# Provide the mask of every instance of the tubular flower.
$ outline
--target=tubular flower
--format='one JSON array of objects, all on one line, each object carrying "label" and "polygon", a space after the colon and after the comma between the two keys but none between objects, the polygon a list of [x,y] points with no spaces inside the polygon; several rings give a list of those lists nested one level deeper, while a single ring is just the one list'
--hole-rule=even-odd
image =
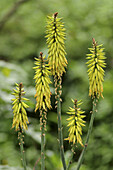
[{"label": "tubular flower", "polygon": [[13,108],[12,106],[14,116],[13,121],[12,128],[14,128],[15,126],[17,132],[21,127],[21,131],[22,129],[26,130],[28,129],[27,124],[29,124],[29,123],[26,111],[25,109],[29,107],[24,101],[28,101],[28,99],[23,97],[24,93],[25,94],[24,90],[23,85],[22,83],[18,84],[16,82],[16,89],[17,90],[13,89],[14,92],[12,93],[15,97],[16,98],[12,99],[13,103],[12,102]]},{"label": "tubular flower", "polygon": [[102,51],[105,49],[100,47],[102,47],[102,43],[101,45],[97,45],[97,44],[94,38],[93,39],[93,47],[89,49],[91,53],[92,54],[87,54],[87,58],[86,59],[90,60],[85,64],[88,64],[88,68],[89,68],[87,72],[88,72],[89,80],[89,96],[93,96],[92,97],[96,96],[98,99],[100,96],[103,97],[102,93],[103,91],[103,86],[102,82],[104,81],[104,69],[102,68],[106,67],[105,58],[106,60],[105,54],[106,53]]},{"label": "tubular flower", "polygon": [[53,75],[62,76],[63,72],[65,72],[65,67],[67,67],[67,61],[65,55],[66,55],[64,42],[65,38],[65,30],[64,25],[62,21],[62,18],[57,18],[58,13],[56,12],[52,17],[50,16],[47,17],[47,21],[46,32],[47,35],[46,35],[48,47],[49,51],[48,50],[48,55],[49,65]]},{"label": "tubular flower", "polygon": [[85,121],[82,119],[87,116],[83,115],[84,111],[83,111],[77,106],[79,106],[83,103],[80,101],[77,102],[76,98],[75,101],[73,99],[72,101],[74,105],[73,109],[72,107],[69,107],[69,111],[66,113],[70,115],[70,117],[66,120],[68,121],[68,125],[67,125],[69,128],[69,134],[68,138],[64,139],[67,140],[69,140],[69,144],[71,141],[74,145],[76,142],[81,144],[82,147],[83,145],[81,136],[82,134],[82,126],[86,126],[84,125]]},{"label": "tubular flower", "polygon": [[34,77],[36,85],[36,93],[35,95],[37,103],[36,104],[35,113],[39,108],[39,110],[43,110],[42,109],[46,111],[47,108],[49,108],[50,110],[51,106],[51,102],[50,100],[51,94],[49,85],[51,82],[49,77],[50,73],[48,64],[45,64],[45,55],[43,58],[42,54],[44,53],[40,52],[40,56],[39,58],[35,58],[36,62],[35,60],[35,64],[36,66],[32,68],[35,69],[35,75]]}]

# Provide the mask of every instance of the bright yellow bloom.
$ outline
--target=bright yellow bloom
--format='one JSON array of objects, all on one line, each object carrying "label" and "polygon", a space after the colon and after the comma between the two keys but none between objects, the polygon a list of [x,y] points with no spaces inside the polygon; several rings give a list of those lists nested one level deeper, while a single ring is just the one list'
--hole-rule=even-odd
[{"label": "bright yellow bloom", "polygon": [[36,104],[35,113],[39,108],[39,110],[43,110],[42,109],[46,111],[48,107],[50,110],[51,106],[51,102],[50,100],[51,94],[49,85],[51,82],[49,77],[50,73],[48,64],[46,64],[44,58],[45,60],[45,55],[43,58],[42,54],[43,54],[41,51],[40,56],[39,58],[35,58],[36,62],[35,60],[35,64],[36,66],[32,68],[35,69],[35,75],[34,77],[36,85],[35,88],[36,86],[36,93],[35,95],[37,103]]},{"label": "bright yellow bloom", "polygon": [[74,105],[73,109],[72,107],[69,107],[69,111],[66,113],[70,115],[68,119],[67,118],[68,123],[69,131],[68,129],[69,133],[68,139],[67,137],[65,140],[69,140],[70,143],[71,141],[74,145],[76,142],[81,144],[82,147],[83,145],[81,136],[82,134],[82,126],[86,126],[84,125],[85,121],[82,119],[87,116],[83,115],[84,111],[80,110],[82,109],[78,107],[83,103],[81,101],[77,101],[75,98],[75,102],[73,99],[72,101]]},{"label": "bright yellow bloom", "polygon": [[103,91],[103,86],[102,82],[104,81],[104,69],[102,68],[106,67],[105,58],[106,60],[105,54],[106,53],[102,51],[105,49],[100,47],[102,47],[102,43],[101,45],[97,45],[97,42],[96,44],[94,37],[93,40],[93,47],[89,49],[91,53],[92,54],[87,54],[87,59],[89,59],[89,61],[85,64],[89,64],[88,65],[89,70],[88,68],[89,84],[89,96],[93,96],[92,97],[96,96],[98,99],[100,96],[103,97],[102,93]]},{"label": "bright yellow bloom", "polygon": [[65,67],[67,67],[67,61],[65,55],[66,55],[64,42],[65,38],[65,30],[64,25],[62,21],[62,18],[57,18],[58,13],[56,12],[52,17],[50,16],[47,17],[47,21],[46,32],[47,35],[46,35],[48,47],[49,51],[48,50],[48,55],[49,65],[53,75],[62,76],[63,72],[65,72]]},{"label": "bright yellow bloom", "polygon": [[16,83],[16,89],[17,90],[13,89],[14,92],[12,93],[15,97],[16,98],[12,99],[13,103],[12,102],[13,108],[12,106],[14,116],[13,121],[12,128],[14,128],[15,126],[17,132],[21,127],[21,131],[22,129],[26,130],[28,129],[27,124],[29,123],[26,111],[25,109],[29,107],[24,101],[28,101],[28,99],[22,96],[25,94],[24,89],[22,83],[18,84]]}]

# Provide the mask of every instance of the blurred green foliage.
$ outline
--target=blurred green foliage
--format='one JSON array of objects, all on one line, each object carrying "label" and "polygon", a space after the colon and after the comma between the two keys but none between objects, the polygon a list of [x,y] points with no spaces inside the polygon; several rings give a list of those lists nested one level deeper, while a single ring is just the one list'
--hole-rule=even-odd
[{"label": "blurred green foliage", "polygon": [[[0,169],[21,170],[21,161],[17,137],[17,133],[11,127],[13,116],[11,106],[11,92],[14,87],[15,82],[19,83],[23,82],[26,93],[26,97],[30,99],[29,103],[30,107],[27,111],[30,123],[29,128],[25,135],[25,146],[28,169],[33,169],[36,162],[40,157],[40,135],[39,114],[34,113],[35,103],[34,95],[35,93],[34,82],[33,78],[34,72],[32,68],[33,67],[34,57],[38,55],[40,51],[47,55],[47,47],[45,37],[46,16],[49,14],[51,15],[57,11],[64,21],[67,32],[66,48],[68,63],[67,73],[63,77],[62,112],[63,132],[65,138],[67,135],[67,123],[66,121],[67,115],[65,114],[71,104],[71,98],[83,99],[83,104],[82,109],[86,111],[87,119],[86,117],[87,124],[83,132],[83,141],[85,141],[90,115],[91,105],[91,101],[88,95],[88,80],[85,55],[89,53],[88,49],[91,45],[93,36],[99,44],[103,43],[104,45],[107,58],[107,66],[105,75],[104,90],[104,100],[100,99],[98,106],[98,110],[94,124],[93,132],[90,140],[81,170],[104,170],[113,169],[113,92],[113,34],[113,1],[109,0],[97,0],[93,1],[89,0],[86,1],[82,0],[61,0],[54,1],[48,0],[44,1],[38,0],[30,0],[22,4],[14,14],[8,20],[0,31],[0,165]],[[52,101],[53,109],[48,112],[47,132],[46,139],[46,169],[51,170],[51,169],[62,170],[62,165],[60,159],[57,137],[57,118],[54,106],[54,87],[51,85],[52,97]],[[5,14],[11,9],[15,2],[15,0],[0,0],[0,22]],[[71,147],[68,142],[64,141],[67,162],[70,155],[70,151]],[[74,157],[74,161],[77,161],[82,149],[79,145],[76,149],[76,153]],[[71,165],[71,170],[75,169],[76,162]],[[40,161],[36,166],[40,168]]]}]

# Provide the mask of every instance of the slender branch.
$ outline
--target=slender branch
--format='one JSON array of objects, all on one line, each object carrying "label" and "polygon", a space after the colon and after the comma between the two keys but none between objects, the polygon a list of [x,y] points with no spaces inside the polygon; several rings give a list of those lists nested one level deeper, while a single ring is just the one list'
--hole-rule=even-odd
[{"label": "slender branch", "polygon": [[21,152],[21,158],[24,169],[25,170],[26,170],[26,164],[25,153],[23,144],[24,144],[22,132],[18,132],[19,143]]},{"label": "slender branch", "polygon": [[82,164],[85,152],[87,148],[88,143],[90,135],[92,131],[93,124],[96,112],[97,112],[97,100],[95,97],[93,100],[93,108],[91,117],[89,126],[87,135],[85,144],[84,149],[83,149],[78,161],[78,163],[76,169],[76,170],[80,170],[79,169]]},{"label": "slender branch", "polygon": [[73,157],[75,153],[74,150],[75,150],[75,146],[73,146],[72,149],[72,151],[69,161],[67,168],[67,170],[69,170],[70,166],[72,162]]},{"label": "slender branch", "polygon": [[13,6],[3,17],[0,21],[0,31],[4,26],[5,24],[9,19],[10,18],[12,17],[21,5],[22,4],[30,0],[20,0],[16,2]]},{"label": "slender branch", "polygon": [[60,95],[61,97],[60,93],[61,95],[60,91],[61,91],[60,87],[60,83],[58,82],[62,81],[60,80],[57,81],[58,85],[57,83],[57,93],[58,91],[57,100],[57,109],[58,123],[58,134],[60,149],[60,153],[63,166],[64,170],[66,170],[66,164],[64,154],[63,138],[62,129],[61,114],[61,102]]},{"label": "slender branch", "polygon": [[41,122],[42,120],[41,125],[41,170],[45,170],[45,130],[44,117],[44,113],[42,113],[42,118]]},{"label": "slender branch", "polygon": [[58,100],[57,108],[58,122],[58,134],[59,138],[60,152],[62,161],[64,169],[65,170],[66,170],[66,165],[64,156],[64,152],[63,139],[62,129],[61,116],[61,106],[60,97],[58,97],[57,102]]},{"label": "slender branch", "polygon": [[40,156],[39,158],[36,162],[33,168],[33,170],[35,170],[36,167],[41,158]]}]

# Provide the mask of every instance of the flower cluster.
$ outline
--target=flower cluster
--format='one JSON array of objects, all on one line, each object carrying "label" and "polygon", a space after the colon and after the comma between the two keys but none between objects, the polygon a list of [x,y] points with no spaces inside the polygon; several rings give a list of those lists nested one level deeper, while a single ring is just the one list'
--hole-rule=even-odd
[{"label": "flower cluster", "polygon": [[48,50],[48,55],[49,65],[53,75],[62,76],[63,72],[65,72],[65,67],[67,67],[67,61],[65,55],[66,55],[64,42],[65,38],[65,30],[64,25],[62,21],[62,18],[57,18],[58,13],[56,12],[52,17],[50,16],[47,17],[47,21],[46,32],[47,35],[46,35],[48,47],[49,51]]},{"label": "flower cluster", "polygon": [[28,99],[22,96],[25,94],[24,90],[23,85],[22,83],[18,84],[16,82],[16,89],[17,90],[13,89],[14,92],[12,93],[15,97],[16,98],[12,99],[13,103],[12,102],[13,108],[12,106],[14,116],[13,121],[12,128],[14,128],[15,126],[17,132],[21,127],[21,131],[22,129],[26,130],[28,129],[27,124],[29,123],[26,111],[25,109],[29,107],[24,101],[28,101]]},{"label": "flower cluster", "polygon": [[50,100],[51,94],[49,85],[51,82],[49,77],[50,73],[48,64],[46,64],[44,58],[45,60],[45,55],[43,58],[42,54],[44,53],[40,52],[40,56],[39,58],[35,58],[36,62],[35,60],[35,64],[36,66],[32,68],[35,69],[35,75],[34,77],[36,85],[35,88],[36,86],[36,93],[35,95],[37,103],[36,104],[35,113],[38,109],[41,110],[45,110],[45,112],[48,107],[50,110],[51,106],[51,102]]},{"label": "flower cluster", "polygon": [[105,59],[106,59],[104,51],[103,53],[104,48],[102,48],[102,43],[101,45],[97,45],[97,44],[94,38],[93,39],[93,47],[89,49],[91,53],[92,54],[87,54],[87,58],[89,61],[85,64],[89,64],[88,65],[89,70],[88,68],[89,84],[89,96],[93,96],[91,97],[97,96],[98,99],[100,96],[103,97],[102,93],[103,91],[103,86],[102,82],[104,81],[104,69],[102,68],[106,67]]},{"label": "flower cluster", "polygon": [[67,140],[69,140],[70,143],[71,141],[74,145],[76,142],[81,144],[82,147],[83,145],[81,136],[82,134],[82,126],[86,126],[84,125],[85,121],[82,119],[87,116],[83,115],[84,113],[85,112],[81,110],[79,106],[83,103],[81,101],[77,101],[75,98],[75,102],[73,99],[72,101],[74,105],[73,109],[72,107],[69,107],[69,111],[66,113],[70,115],[70,117],[66,120],[68,121],[68,125],[67,125],[69,128],[69,134],[68,138],[64,139]]}]

